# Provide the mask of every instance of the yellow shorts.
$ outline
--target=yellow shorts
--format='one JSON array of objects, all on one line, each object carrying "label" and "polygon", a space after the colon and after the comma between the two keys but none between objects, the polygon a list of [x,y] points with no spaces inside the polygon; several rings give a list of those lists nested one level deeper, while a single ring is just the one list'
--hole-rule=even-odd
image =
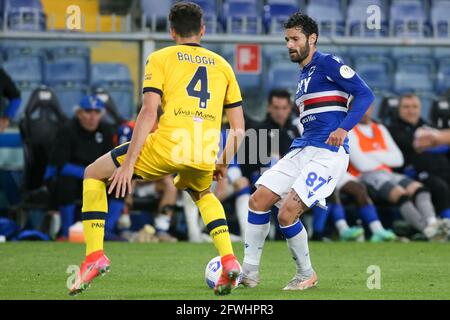
[{"label": "yellow shorts", "polygon": [[[213,177],[213,171],[209,170],[205,171],[174,162],[161,156],[152,146],[154,145],[146,142],[135,164],[134,173],[137,176],[142,179],[151,181],[159,179],[164,176],[171,174],[177,174],[174,179],[174,183],[177,188],[182,190],[187,189],[198,192],[204,191],[210,188]],[[129,142],[127,142],[117,147],[111,151],[112,160],[118,168],[123,162],[128,149]]]}]

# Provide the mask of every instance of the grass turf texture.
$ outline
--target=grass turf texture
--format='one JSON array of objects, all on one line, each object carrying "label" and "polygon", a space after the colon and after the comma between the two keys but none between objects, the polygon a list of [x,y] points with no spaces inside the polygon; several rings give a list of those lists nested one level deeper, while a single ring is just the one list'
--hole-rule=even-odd
[{"label": "grass turf texture", "polygon": [[[65,282],[69,276],[66,272],[67,266],[80,263],[84,253],[84,246],[78,244],[58,243],[17,242],[0,244],[0,299],[217,299],[393,299],[450,299],[450,251],[449,244],[435,243],[399,243],[381,244],[359,243],[311,243],[310,248],[313,264],[319,276],[319,287],[310,290],[287,292],[281,290],[294,274],[295,268],[285,242],[267,242],[264,250],[261,269],[262,283],[255,289],[237,288],[231,295],[217,298],[204,282],[204,270],[207,263],[217,253],[211,244],[192,244],[188,243],[166,244],[148,244],[106,243],[106,252],[112,263],[112,271],[105,277],[97,278],[86,292],[76,297],[69,297]],[[381,289],[369,290],[366,285],[368,276],[367,269],[369,265],[378,265],[381,269]],[[243,249],[241,244],[234,244],[238,259],[242,259]]]}]

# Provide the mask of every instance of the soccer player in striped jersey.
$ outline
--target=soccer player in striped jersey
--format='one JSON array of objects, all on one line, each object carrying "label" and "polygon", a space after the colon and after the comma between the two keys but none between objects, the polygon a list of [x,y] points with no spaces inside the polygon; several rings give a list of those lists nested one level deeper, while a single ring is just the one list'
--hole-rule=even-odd
[{"label": "soccer player in striped jersey", "polygon": [[[280,208],[278,218],[282,230],[297,267],[295,277],[285,286],[284,290],[303,290],[315,286],[319,280],[311,264],[308,245],[308,236],[299,218],[305,211],[316,205],[325,206],[325,200],[334,190],[338,181],[347,170],[349,159],[349,151],[347,134],[359,121],[374,99],[373,93],[358,75],[338,58],[330,54],[324,54],[317,50],[318,28],[317,23],[307,15],[297,12],[290,17],[285,25],[285,38],[291,61],[299,65],[299,77],[296,101],[304,131],[302,136],[295,139],[291,146],[291,151],[274,166],[263,174],[256,183],[257,189],[250,198],[248,219],[245,238],[245,254],[243,268],[243,284],[249,287],[255,287],[260,282],[259,267],[264,242],[269,230],[270,209],[274,204]],[[349,111],[348,102],[350,95],[354,96],[353,106]]]}]

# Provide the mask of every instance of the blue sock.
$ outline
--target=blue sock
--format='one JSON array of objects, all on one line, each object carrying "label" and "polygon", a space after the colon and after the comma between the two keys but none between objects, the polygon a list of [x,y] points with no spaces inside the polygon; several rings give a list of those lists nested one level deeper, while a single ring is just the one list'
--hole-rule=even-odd
[{"label": "blue sock", "polygon": [[75,220],[75,211],[76,207],[75,204],[70,204],[68,205],[59,207],[60,214],[61,218],[61,235],[65,237],[69,237],[69,228],[74,224]]},{"label": "blue sock", "polygon": [[442,211],[441,211],[440,215],[441,217],[446,219],[450,219],[450,208],[448,208],[446,209]]},{"label": "blue sock", "polygon": [[376,208],[373,204],[367,204],[366,206],[360,207],[359,212],[362,219],[364,223],[365,223],[368,225],[372,222],[379,220],[378,214]]},{"label": "blue sock", "polygon": [[106,237],[113,233],[115,227],[117,222],[119,219],[124,207],[124,200],[110,199],[108,201],[108,214],[106,215],[105,224],[105,235]]},{"label": "blue sock", "polygon": [[331,214],[335,223],[340,220],[346,220],[346,217],[344,207],[340,204],[333,204],[332,208],[331,209]]},{"label": "blue sock", "polygon": [[302,231],[303,227],[303,225],[299,219],[295,222],[295,223],[289,226],[280,226],[281,230],[283,234],[286,239],[289,239],[294,237]]},{"label": "blue sock", "polygon": [[256,225],[262,225],[267,224],[270,222],[270,218],[271,212],[261,213],[258,214],[249,209],[248,216],[248,223]]},{"label": "blue sock", "polygon": [[249,186],[248,186],[246,187],[245,187],[239,191],[235,194],[236,196],[237,197],[238,197],[244,194],[251,194],[251,190]]},{"label": "blue sock", "polygon": [[327,210],[317,205],[312,208],[313,216],[313,230],[314,234],[318,235],[322,235],[324,231],[325,228],[328,215],[326,214],[328,214]]}]

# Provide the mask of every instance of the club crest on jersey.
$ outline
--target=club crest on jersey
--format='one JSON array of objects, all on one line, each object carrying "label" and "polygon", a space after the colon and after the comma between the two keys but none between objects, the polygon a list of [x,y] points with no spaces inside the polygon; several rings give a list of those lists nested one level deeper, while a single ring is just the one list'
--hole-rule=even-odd
[{"label": "club crest on jersey", "polygon": [[101,143],[103,142],[103,134],[100,132],[96,132],[95,137],[96,142],[100,144]]},{"label": "club crest on jersey", "polygon": [[342,65],[340,68],[340,74],[343,78],[348,79],[352,78],[355,75],[355,71],[350,67],[346,65]]}]

